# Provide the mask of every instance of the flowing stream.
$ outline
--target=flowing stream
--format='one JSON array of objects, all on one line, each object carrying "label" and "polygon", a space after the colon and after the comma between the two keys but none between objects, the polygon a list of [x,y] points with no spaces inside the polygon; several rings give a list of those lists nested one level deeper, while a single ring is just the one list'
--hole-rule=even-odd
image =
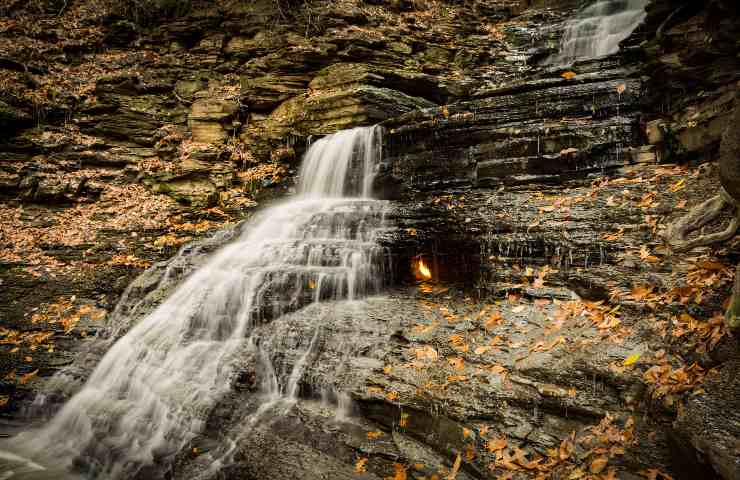
[{"label": "flowing stream", "polygon": [[643,21],[647,15],[645,8],[650,0],[599,0],[584,9],[567,24],[561,43],[559,53],[550,58],[548,63],[558,65],[566,65],[581,60],[588,60],[612,54],[618,52],[620,43],[629,37],[632,33]]},{"label": "flowing stream", "polygon": [[[380,156],[381,130],[378,126],[342,131],[313,143],[306,155],[300,173],[299,194],[293,199],[263,211],[238,239],[212,256],[206,265],[187,278],[172,295],[112,346],[83,386],[42,429],[22,433],[2,447],[13,452],[0,452],[0,478],[60,478],[40,465],[94,479],[159,478],[173,459],[203,428],[207,415],[228,390],[237,373],[237,358],[247,344],[258,349],[257,327],[310,304],[330,299],[351,300],[380,291],[387,257],[375,238],[385,227],[384,203],[370,198],[374,169]],[[295,397],[314,341],[306,349],[288,372],[275,372],[268,354],[259,354],[264,376],[262,391],[269,402]]]}]

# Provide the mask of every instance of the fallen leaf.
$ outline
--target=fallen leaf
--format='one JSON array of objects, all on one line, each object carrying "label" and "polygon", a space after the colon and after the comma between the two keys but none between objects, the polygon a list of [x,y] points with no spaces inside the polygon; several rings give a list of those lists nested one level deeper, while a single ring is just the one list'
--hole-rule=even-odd
[{"label": "fallen leaf", "polygon": [[593,460],[590,465],[589,471],[594,474],[598,474],[603,471],[606,466],[608,462],[608,458],[605,456],[600,456]]},{"label": "fallen leaf", "polygon": [[37,369],[33,371],[22,376],[19,381],[20,384],[23,385],[27,383],[36,377],[39,371],[39,369]]},{"label": "fallen leaf", "polygon": [[487,441],[485,447],[489,452],[493,453],[502,450],[507,447],[508,443],[507,439],[503,438],[494,438]]},{"label": "fallen leaf", "polygon": [[448,363],[456,370],[462,371],[465,370],[465,363],[463,358],[459,357],[453,357],[448,359]]},{"label": "fallen leaf", "polygon": [[447,478],[449,480],[455,480],[460,469],[462,459],[460,453],[458,453],[454,463],[451,471]]},{"label": "fallen leaf", "polygon": [[392,477],[387,477],[383,480],[407,480],[407,470],[405,466],[401,464],[397,463],[394,464],[395,475]]},{"label": "fallen leaf", "polygon": [[626,89],[626,85],[622,83],[622,84],[617,85],[616,89],[619,94],[620,94],[624,93]]},{"label": "fallen leaf", "polygon": [[626,366],[630,366],[634,364],[638,361],[641,356],[641,354],[632,354],[624,360],[623,365]]},{"label": "fallen leaf", "polygon": [[561,77],[567,80],[570,80],[577,76],[577,75],[575,72],[571,71],[567,71],[563,73],[562,72]]},{"label": "fallen leaf", "polygon": [[399,422],[399,426],[402,427],[406,428],[408,424],[409,414],[405,412],[402,412],[400,416]]},{"label": "fallen leaf", "polygon": [[385,434],[384,433],[380,431],[370,431],[372,432],[367,432],[367,438],[370,439],[375,439],[380,437]]},{"label": "fallen leaf", "polygon": [[363,473],[367,471],[366,469],[366,465],[368,461],[368,458],[361,458],[359,459],[358,459],[355,465],[355,472],[358,473]]}]

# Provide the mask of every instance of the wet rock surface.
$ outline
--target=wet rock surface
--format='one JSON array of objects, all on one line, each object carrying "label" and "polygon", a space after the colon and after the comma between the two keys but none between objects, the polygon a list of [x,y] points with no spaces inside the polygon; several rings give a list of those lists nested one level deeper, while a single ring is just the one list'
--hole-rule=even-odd
[{"label": "wet rock surface", "polygon": [[[0,187],[5,225],[24,226],[22,238],[3,230],[0,315],[4,329],[0,392],[9,434],[25,425],[18,412],[40,391],[51,392],[58,403],[76,390],[108,346],[234,234],[229,232],[193,246],[165,264],[182,244],[250,214],[255,200],[288,193],[297,161],[309,137],[381,121],[386,129],[385,157],[376,187],[392,204],[387,216],[397,228],[383,240],[396,263],[386,296],[357,302],[313,305],[260,326],[272,358],[284,374],[304,360],[299,392],[293,403],[273,402],[260,394],[261,364],[245,344],[232,390],[208,416],[205,430],[173,465],[158,465],[140,478],[190,478],[211,472],[225,478],[416,478],[533,478],[537,476],[623,478],[740,478],[736,410],[738,345],[716,320],[729,293],[738,252],[736,243],[673,257],[657,235],[666,224],[719,189],[719,172],[711,166],[693,167],[719,158],[723,135],[737,108],[737,6],[728,1],[698,3],[655,0],[648,5],[648,18],[616,55],[566,66],[547,65],[578,2],[442,2],[443,11],[418,10],[413,1],[321,5],[319,17],[282,19],[271,1],[219,8],[207,5],[143,29],[122,18],[84,37],[30,32],[3,20],[0,69],[10,80],[0,93]],[[41,45],[46,58],[10,44],[20,34]],[[431,283],[413,283],[420,258],[433,270]],[[74,227],[96,233],[71,240],[55,232]],[[157,223],[119,222],[120,210]],[[128,284],[153,261],[155,265],[132,284],[114,313],[114,305]],[[62,76],[78,83],[50,88]],[[34,90],[45,95],[37,109]]]}]

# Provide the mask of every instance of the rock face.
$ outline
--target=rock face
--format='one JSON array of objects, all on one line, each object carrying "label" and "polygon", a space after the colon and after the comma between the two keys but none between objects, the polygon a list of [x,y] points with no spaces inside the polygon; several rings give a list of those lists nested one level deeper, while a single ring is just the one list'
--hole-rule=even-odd
[{"label": "rock face", "polygon": [[[140,477],[194,478],[222,460],[224,478],[508,478],[609,476],[630,479],[644,472],[655,477],[739,479],[735,410],[738,343],[715,320],[730,289],[737,248],[672,257],[656,236],[664,224],[714,192],[733,172],[675,166],[675,162],[707,163],[733,151],[731,124],[737,115],[739,12],[734,2],[649,2],[645,24],[624,41],[618,54],[559,67],[547,64],[581,1],[504,1],[440,2],[373,1],[290,3],[263,0],[237,4],[193,3],[189,10],[147,25],[90,18],[88,35],[75,30],[77,10],[62,12],[58,30],[47,37],[25,27],[35,13],[23,11],[0,35],[0,67],[9,79],[0,100],[0,166],[5,225],[23,225],[24,237],[3,229],[3,270],[2,324],[27,333],[41,327],[29,319],[61,298],[74,298],[72,316],[87,305],[109,311],[126,285],[147,263],[166,258],[191,237],[248,215],[254,199],[290,192],[289,176],[309,138],[358,125],[381,123],[387,135],[375,191],[390,202],[388,217],[398,229],[383,242],[395,261],[386,296],[362,300],[361,306],[335,302],[312,306],[259,326],[280,373],[306,362],[295,404],[271,403],[259,394],[264,373],[246,346],[231,391],[207,417],[204,431],[176,461]],[[17,368],[17,378],[0,384],[11,413],[43,388],[61,401],[75,390],[110,343],[159,302],[233,232],[189,245],[168,263],[157,263],[131,286],[115,313],[94,319],[90,310],[74,328],[51,322],[57,348],[2,352],[3,375]],[[63,367],[75,381],[19,382],[39,367],[43,378]],[[43,47],[46,61],[12,41],[26,36]],[[57,232],[69,224],[95,233],[70,240]],[[324,318],[315,353],[306,358],[316,318]],[[417,283],[419,259],[430,265],[432,280]],[[96,331],[99,340],[81,340]]]}]

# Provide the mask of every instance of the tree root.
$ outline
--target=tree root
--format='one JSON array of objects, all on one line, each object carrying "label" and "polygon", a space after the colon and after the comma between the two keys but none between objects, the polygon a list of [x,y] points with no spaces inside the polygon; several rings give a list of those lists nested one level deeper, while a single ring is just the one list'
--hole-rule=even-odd
[{"label": "tree root", "polygon": [[[740,210],[736,201],[722,188],[720,194],[695,207],[685,216],[679,219],[668,227],[663,235],[664,239],[674,252],[684,252],[700,246],[705,246],[729,240],[734,236],[740,226]],[[718,218],[722,212],[727,206],[736,212],[726,229],[716,232],[699,235],[692,239],[688,238],[689,234],[700,229]]]},{"label": "tree root", "polygon": [[[722,188],[719,195],[713,197],[694,208],[686,215],[668,226],[663,235],[664,239],[674,252],[684,252],[700,246],[705,246],[726,241],[734,236],[740,226],[740,205]],[[725,313],[725,325],[731,330],[740,331],[740,265],[737,266],[730,304]],[[707,234],[703,233],[692,239],[688,238],[689,234],[707,225],[718,218],[727,207],[735,212],[729,224],[724,230]]]}]

